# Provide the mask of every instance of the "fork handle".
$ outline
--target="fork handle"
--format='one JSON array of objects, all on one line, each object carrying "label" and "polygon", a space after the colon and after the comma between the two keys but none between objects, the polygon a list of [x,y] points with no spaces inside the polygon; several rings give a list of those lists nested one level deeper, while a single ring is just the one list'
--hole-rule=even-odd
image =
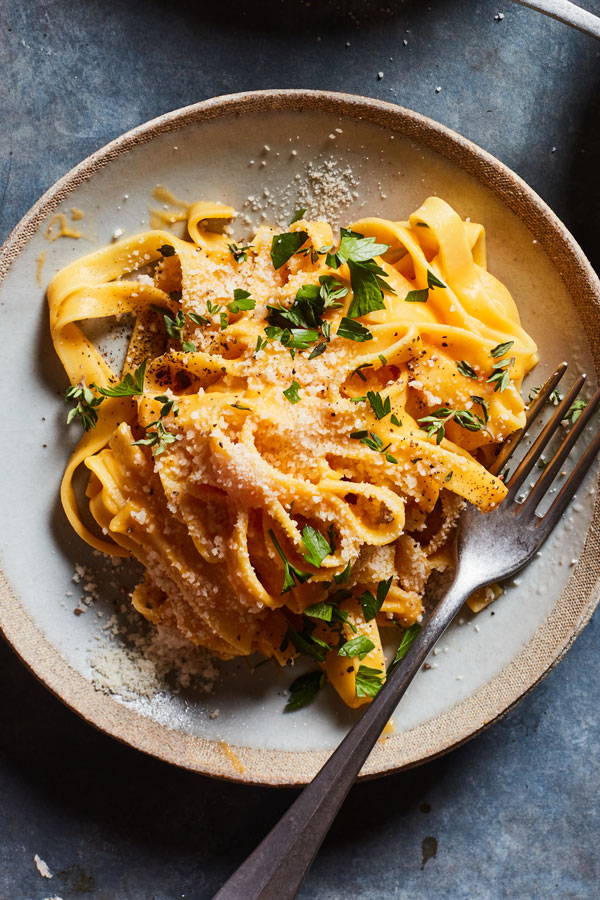
[{"label": "fork handle", "polygon": [[375,743],[410,683],[431,649],[455,617],[473,588],[465,588],[464,578],[458,578],[458,572],[447,593],[426,621],[403,660],[399,662],[380,691],[315,777],[261,843],[215,895],[213,900],[293,900],[335,817]]}]

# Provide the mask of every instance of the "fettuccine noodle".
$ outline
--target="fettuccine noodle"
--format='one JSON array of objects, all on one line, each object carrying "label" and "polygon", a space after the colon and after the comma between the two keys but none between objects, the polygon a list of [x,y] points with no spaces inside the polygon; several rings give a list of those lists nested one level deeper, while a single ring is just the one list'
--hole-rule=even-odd
[{"label": "fettuccine noodle", "polygon": [[[236,246],[225,232],[235,210],[215,203],[194,203],[188,211],[188,241],[157,229],[122,240],[70,264],[53,279],[48,291],[52,336],[57,353],[91,420],[67,467],[61,487],[62,503],[72,527],[88,544],[107,554],[136,557],[145,567],[145,577],[132,594],[134,607],[150,621],[175,626],[186,638],[227,658],[259,652],[284,664],[301,651],[316,659],[342,698],[353,707],[368,701],[386,676],[379,628],[389,624],[409,628],[422,619],[425,589],[432,573],[450,566],[449,539],[463,500],[486,512],[502,501],[507,489],[484,465],[505,438],[525,423],[520,384],[537,359],[535,343],[520,325],[517,307],[507,289],[487,271],[484,229],[464,220],[443,200],[432,196],[405,222],[369,217],[353,223],[340,244],[327,223],[300,218],[283,231],[262,226],[247,246]],[[122,314],[135,316],[123,372],[115,372],[77,323]],[[91,531],[82,519],[73,487],[73,475],[82,463],[90,472],[86,496],[98,531]]]}]

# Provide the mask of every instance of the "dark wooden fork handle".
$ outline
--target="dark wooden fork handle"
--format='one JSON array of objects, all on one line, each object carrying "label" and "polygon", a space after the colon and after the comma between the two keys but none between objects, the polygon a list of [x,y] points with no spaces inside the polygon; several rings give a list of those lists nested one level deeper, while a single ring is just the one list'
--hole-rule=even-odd
[{"label": "dark wooden fork handle", "polygon": [[375,743],[413,678],[434,645],[455,617],[471,590],[463,577],[455,579],[447,594],[427,620],[404,658],[395,668],[382,689],[309,785],[303,791],[277,824],[215,896],[213,900],[290,900],[294,898],[334,819]]}]

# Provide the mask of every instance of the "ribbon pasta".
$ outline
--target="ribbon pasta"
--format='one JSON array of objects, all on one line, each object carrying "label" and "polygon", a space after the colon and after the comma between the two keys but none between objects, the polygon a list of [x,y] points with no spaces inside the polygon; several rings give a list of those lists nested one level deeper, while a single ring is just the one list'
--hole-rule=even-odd
[{"label": "ribbon pasta", "polygon": [[[70,264],[55,276],[48,290],[52,340],[71,383],[109,392],[147,361],[140,392],[106,397],[96,406],[97,424],[83,435],[66,468],[61,487],[62,504],[72,527],[87,543],[105,553],[138,558],[146,574],[132,595],[134,607],[150,621],[175,626],[186,638],[227,658],[257,651],[284,664],[307,646],[346,703],[359,707],[374,693],[358,689],[363,672],[385,679],[380,627],[397,624],[406,629],[420,620],[428,579],[451,564],[449,540],[463,500],[490,511],[503,499],[507,489],[483,464],[504,439],[524,424],[524,406],[519,390],[523,377],[537,361],[536,346],[520,324],[517,308],[507,289],[487,271],[483,226],[464,221],[445,201],[432,196],[404,222],[367,217],[351,225],[352,232],[388,248],[375,261],[385,276],[384,305],[354,319],[354,337],[346,335],[355,285],[351,260],[333,261],[325,249],[336,244],[329,224],[299,219],[285,233],[297,237],[301,247],[276,269],[271,254],[275,229],[261,226],[248,248],[237,248],[225,232],[235,210],[216,203],[195,202],[188,211],[188,241],[158,229],[122,240]],[[294,346],[265,329],[274,308],[288,311],[307,284],[317,293],[323,280],[334,279],[340,298],[323,311],[319,345]],[[122,373],[115,370],[80,327],[85,320],[133,314],[134,324]],[[97,533],[84,523],[71,482],[81,464],[89,470],[87,496]],[[159,426],[168,439],[157,453],[151,438]],[[310,555],[306,534],[316,535],[322,553]],[[377,610],[368,615],[368,598],[377,596]]]}]

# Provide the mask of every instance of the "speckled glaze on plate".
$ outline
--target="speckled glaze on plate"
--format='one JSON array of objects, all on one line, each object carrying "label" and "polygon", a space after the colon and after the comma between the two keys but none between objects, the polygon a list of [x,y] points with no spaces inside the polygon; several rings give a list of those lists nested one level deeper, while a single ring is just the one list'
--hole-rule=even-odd
[{"label": "speckled glaze on plate", "polygon": [[[507,284],[520,308],[524,324],[539,343],[542,360],[529,382],[537,385],[563,358],[595,380],[600,370],[600,284],[576,242],[539,197],[513,173],[487,153],[437,123],[402,108],[367,98],[312,91],[268,91],[220,97],[165,115],[131,131],[88,158],[48,191],[17,226],[4,246],[0,262],[0,312],[5,340],[0,361],[3,383],[11,385],[16,402],[2,412],[10,441],[4,443],[1,482],[3,517],[0,626],[20,657],[55,694],[90,722],[128,744],[170,762],[210,775],[269,785],[301,784],[310,780],[356,716],[325,691],[313,706],[292,715],[282,715],[284,690],[294,676],[270,664],[251,674],[245,661],[228,663],[213,695],[162,692],[153,697],[108,695],[94,688],[90,660],[96,647],[109,639],[102,628],[118,590],[115,580],[70,530],[57,503],[58,482],[74,435],[64,430],[63,377],[48,337],[44,286],[57,269],[91,249],[106,244],[117,227],[129,233],[147,228],[151,189],[160,182],[185,200],[204,198],[228,202],[240,210],[239,234],[262,220],[283,222],[303,198],[316,205],[332,174],[338,176],[334,219],[343,224],[367,213],[402,219],[429,194],[438,194],[487,228],[490,270]],[[362,773],[368,777],[414,765],[457,746],[503,714],[557,662],[590,617],[598,600],[600,512],[589,477],[575,505],[542,553],[491,609],[452,628],[430,660],[432,668],[418,675],[394,717],[395,734],[377,744]],[[72,601],[65,600],[76,561],[94,570],[100,594],[95,613],[74,617]],[[49,244],[43,235],[52,214],[81,207],[86,240],[61,239]],[[41,286],[36,279],[38,254],[46,253]]]}]

